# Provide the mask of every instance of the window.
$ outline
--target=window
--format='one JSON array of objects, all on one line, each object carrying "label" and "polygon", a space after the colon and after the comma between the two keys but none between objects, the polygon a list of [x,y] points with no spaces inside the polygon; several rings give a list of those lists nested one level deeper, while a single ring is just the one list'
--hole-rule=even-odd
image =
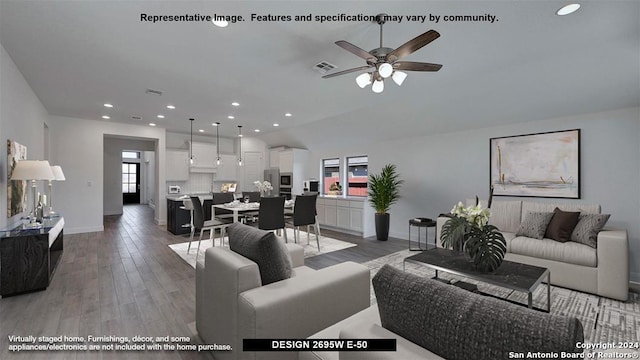
[{"label": "window", "polygon": [[137,164],[133,163],[122,163],[122,193],[137,193]]},{"label": "window", "polygon": [[340,160],[336,158],[334,159],[324,159],[322,162],[322,172],[323,194],[330,195],[342,195],[342,188],[340,182]]},{"label": "window", "polygon": [[358,157],[347,157],[347,196],[367,196],[368,170],[368,156],[360,156]]},{"label": "window", "polygon": [[139,152],[131,151],[123,151],[122,154],[122,158],[129,159],[138,159],[140,158],[140,154]]}]

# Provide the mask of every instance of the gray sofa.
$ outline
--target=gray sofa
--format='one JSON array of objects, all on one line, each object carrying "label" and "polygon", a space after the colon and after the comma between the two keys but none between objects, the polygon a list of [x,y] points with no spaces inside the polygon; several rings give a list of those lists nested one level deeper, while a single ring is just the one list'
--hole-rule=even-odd
[{"label": "gray sofa", "polygon": [[584,339],[582,326],[578,319],[544,313],[490,297],[480,295],[449,285],[402,271],[387,265],[378,272],[373,281],[378,303],[310,337],[312,339],[396,339],[397,351],[300,352],[299,360],[364,360],[401,359],[406,360],[421,359],[460,359],[493,360],[510,358],[508,353],[545,352],[566,353],[578,351],[575,346]]},{"label": "gray sofa", "polygon": [[[597,249],[583,244],[571,241],[564,243],[545,238],[540,240],[516,235],[521,223],[529,212],[553,212],[556,207],[564,211],[579,211],[583,214],[599,214],[601,210],[599,205],[589,205],[569,203],[545,203],[526,201],[493,201],[489,223],[498,227],[504,235],[507,245],[506,260],[544,267],[550,270],[551,284],[624,301],[628,300],[629,276],[629,248],[626,230],[604,229],[597,234]],[[441,228],[449,218],[441,217],[437,219],[437,239],[440,238]],[[441,246],[439,240],[436,245]]]},{"label": "gray sofa", "polygon": [[290,278],[262,286],[260,270],[255,262],[227,248],[214,247],[206,250],[204,264],[198,263],[196,271],[196,328],[201,339],[206,344],[231,345],[233,351],[214,351],[213,356],[217,359],[297,359],[297,352],[242,352],[242,338],[304,338],[370,306],[370,273],[367,267],[351,262],[343,263],[316,271],[304,265],[303,248],[294,244],[286,244],[292,267],[292,274]]}]

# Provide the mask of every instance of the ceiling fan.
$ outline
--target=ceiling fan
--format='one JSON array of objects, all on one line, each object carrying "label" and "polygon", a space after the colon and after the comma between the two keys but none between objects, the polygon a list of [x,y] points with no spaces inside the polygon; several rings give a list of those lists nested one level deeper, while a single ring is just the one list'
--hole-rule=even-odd
[{"label": "ceiling fan", "polygon": [[436,30],[430,30],[412,39],[395,49],[382,46],[383,34],[383,27],[387,14],[380,14],[376,16],[376,21],[380,26],[380,47],[374,49],[368,52],[355,45],[343,40],[336,41],[335,44],[366,61],[367,65],[341,71],[323,76],[322,78],[329,78],[359,71],[375,68],[374,71],[361,74],[356,79],[357,84],[362,88],[373,83],[372,88],[373,92],[379,93],[383,91],[384,87],[384,79],[390,77],[400,86],[408,74],[399,70],[412,71],[438,71],[443,65],[423,62],[401,61],[397,61],[402,58],[418,50],[438,38],[440,35]]}]

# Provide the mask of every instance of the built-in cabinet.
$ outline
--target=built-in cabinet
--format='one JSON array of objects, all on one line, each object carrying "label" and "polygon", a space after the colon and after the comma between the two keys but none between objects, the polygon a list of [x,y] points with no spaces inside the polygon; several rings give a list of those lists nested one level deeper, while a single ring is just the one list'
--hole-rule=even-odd
[{"label": "built-in cabinet", "polygon": [[190,172],[199,173],[212,173],[216,172],[217,149],[215,144],[209,143],[197,142],[193,142],[190,144],[193,158],[194,159],[193,164],[190,164]]},{"label": "built-in cabinet", "polygon": [[308,160],[308,150],[303,149],[285,148],[274,148],[270,150],[270,166],[279,169],[280,174],[289,174],[292,176],[291,181],[291,195],[297,195],[302,194],[304,187],[303,183],[305,179],[306,171],[306,167]]},{"label": "built-in cabinet", "polygon": [[184,150],[172,149],[166,149],[166,181],[187,181],[189,178],[189,166],[188,151]]},{"label": "built-in cabinet", "polygon": [[318,222],[322,225],[359,233],[363,231],[363,212],[364,200],[342,199],[319,197],[317,201],[317,206]]}]

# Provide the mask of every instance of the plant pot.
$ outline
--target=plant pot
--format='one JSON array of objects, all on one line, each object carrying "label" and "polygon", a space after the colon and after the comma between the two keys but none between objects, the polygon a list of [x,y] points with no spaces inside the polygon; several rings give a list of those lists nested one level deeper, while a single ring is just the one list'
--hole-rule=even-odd
[{"label": "plant pot", "polygon": [[375,213],[375,222],[376,234],[377,240],[384,241],[388,239],[389,228],[390,222],[390,215],[387,213],[381,214]]}]

